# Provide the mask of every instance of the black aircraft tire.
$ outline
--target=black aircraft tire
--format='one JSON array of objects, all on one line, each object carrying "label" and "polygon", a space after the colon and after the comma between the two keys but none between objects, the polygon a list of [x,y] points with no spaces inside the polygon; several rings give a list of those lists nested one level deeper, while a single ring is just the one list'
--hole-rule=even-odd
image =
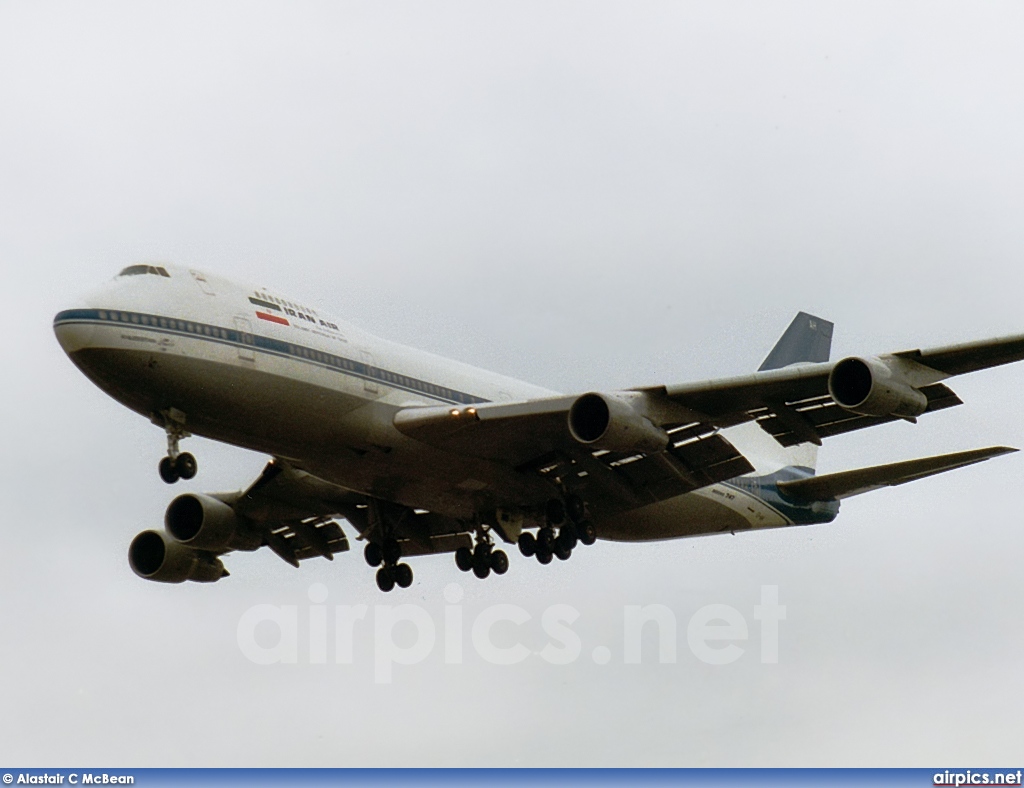
[{"label": "black aircraft tire", "polygon": [[194,456],[190,453],[185,452],[178,455],[174,462],[174,468],[178,476],[182,479],[189,480],[195,477],[198,469],[198,464]]},{"label": "black aircraft tire", "polygon": [[380,545],[374,542],[369,542],[364,549],[364,558],[370,567],[379,567],[383,561],[383,554]]},{"label": "black aircraft tire", "polygon": [[403,589],[410,587],[413,581],[413,572],[410,566],[404,563],[400,563],[394,567],[393,572],[397,585]]},{"label": "black aircraft tire", "polygon": [[485,564],[481,564],[474,562],[473,569],[473,574],[480,579],[485,579],[489,576],[491,569],[489,563]]},{"label": "black aircraft tire", "polygon": [[165,456],[160,462],[158,468],[159,474],[162,480],[168,484],[173,484],[177,482],[180,477],[176,469],[174,461],[169,456]]},{"label": "black aircraft tire", "polygon": [[470,549],[465,546],[461,546],[455,552],[455,561],[457,566],[461,571],[466,572],[470,571],[473,567],[473,555]]},{"label": "black aircraft tire", "polygon": [[395,586],[395,578],[390,566],[384,566],[379,568],[376,574],[376,580],[378,587],[381,591],[386,593],[391,591]]}]

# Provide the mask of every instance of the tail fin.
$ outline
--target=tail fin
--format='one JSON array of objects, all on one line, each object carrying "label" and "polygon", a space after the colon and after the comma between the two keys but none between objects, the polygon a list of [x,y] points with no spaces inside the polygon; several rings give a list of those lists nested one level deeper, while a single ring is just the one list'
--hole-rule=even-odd
[{"label": "tail fin", "polygon": [[[768,371],[803,362],[815,363],[829,361],[831,346],[834,323],[804,312],[799,312],[757,371]],[[780,450],[785,456],[781,458],[785,465],[801,467],[813,471],[816,466],[818,446],[811,444],[803,444]]]},{"label": "tail fin", "polygon": [[757,371],[775,370],[798,362],[824,362],[829,360],[833,328],[833,323],[801,311],[794,319],[780,339],[761,365]]}]

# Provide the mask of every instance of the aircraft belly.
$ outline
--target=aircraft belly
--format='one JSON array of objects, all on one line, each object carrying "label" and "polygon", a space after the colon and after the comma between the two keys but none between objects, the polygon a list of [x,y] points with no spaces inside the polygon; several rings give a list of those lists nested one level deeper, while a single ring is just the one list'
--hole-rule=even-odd
[{"label": "aircraft belly", "polygon": [[315,365],[257,354],[255,362],[240,357],[235,347],[185,337],[163,344],[129,328],[119,336],[103,336],[103,347],[84,348],[72,354],[72,359],[96,385],[133,410],[148,417],[172,407],[186,414],[185,427],[192,433],[269,454],[286,457],[317,476],[351,490],[455,517],[471,517],[480,510],[508,504],[544,502],[552,492],[540,477],[527,477],[501,464],[463,455],[449,454],[406,437],[393,428],[391,419],[397,406],[356,396],[345,378],[332,370],[319,370]]},{"label": "aircraft belly", "polygon": [[186,414],[186,429],[193,433],[272,454],[292,456],[296,450],[308,451],[337,449],[343,432],[345,415],[364,404],[362,400],[344,391],[317,384],[313,373],[309,383],[274,374],[239,358],[235,350],[227,346],[220,354],[206,350],[202,358],[160,350],[156,345],[145,349],[89,348],[75,352],[72,358],[97,385],[130,408],[148,417],[172,407]]},{"label": "aircraft belly", "polygon": [[595,522],[599,537],[615,541],[642,541],[678,538],[724,532],[732,532],[789,525],[790,521],[755,496],[725,484],[717,484]]}]

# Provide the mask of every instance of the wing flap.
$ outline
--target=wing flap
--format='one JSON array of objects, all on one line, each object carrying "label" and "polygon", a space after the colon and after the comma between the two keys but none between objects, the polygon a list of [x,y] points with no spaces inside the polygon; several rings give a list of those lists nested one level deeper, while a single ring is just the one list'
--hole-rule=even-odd
[{"label": "wing flap", "polygon": [[651,502],[656,502],[680,495],[727,479],[736,477],[753,471],[753,466],[722,435],[712,435],[672,447],[668,451],[619,462],[611,466],[625,477],[634,491]]},{"label": "wing flap", "polygon": [[789,497],[805,502],[838,500],[889,486],[896,486],[940,473],[974,464],[1018,450],[1010,447],[991,447],[877,466],[778,483],[779,491]]},{"label": "wing flap", "polygon": [[[873,417],[856,414],[839,407],[828,394],[799,402],[778,404],[764,409],[764,413],[755,416],[759,426],[774,437],[782,446],[790,446],[805,442],[820,443],[823,438],[898,420],[896,417]],[[958,396],[944,384],[937,383],[920,388],[928,399],[927,413],[962,404]]]}]

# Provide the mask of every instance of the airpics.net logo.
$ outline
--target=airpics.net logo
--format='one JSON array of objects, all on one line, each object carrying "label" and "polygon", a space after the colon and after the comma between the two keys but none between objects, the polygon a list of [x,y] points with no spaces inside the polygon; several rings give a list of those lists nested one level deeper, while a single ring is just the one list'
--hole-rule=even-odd
[{"label": "airpics.net logo", "polygon": [[964,771],[947,771],[934,773],[933,786],[950,786],[954,788],[961,786],[1022,785],[1022,770],[989,773],[968,770]]},{"label": "airpics.net logo", "polygon": [[[520,605],[506,603],[489,605],[469,616],[464,608],[462,587],[454,582],[445,587],[443,613],[437,617],[419,604],[384,605],[340,604],[328,606],[329,591],[323,583],[315,583],[308,588],[309,606],[301,615],[299,605],[257,604],[244,611],[236,629],[238,648],[249,661],[258,665],[299,664],[301,652],[308,664],[352,665],[367,649],[355,647],[370,642],[376,684],[391,684],[395,666],[413,666],[424,662],[440,648],[446,665],[463,665],[470,650],[487,664],[510,667],[535,659],[551,665],[569,665],[585,657],[584,642],[577,630],[581,612],[569,604],[552,604],[537,617]],[[708,604],[693,612],[682,628],[672,608],[661,604],[622,606],[621,661],[625,664],[642,664],[644,631],[656,630],[658,664],[677,664],[681,636],[693,657],[707,665],[727,665],[738,661],[758,640],[760,663],[778,664],[780,622],[786,620],[786,607],[779,602],[778,585],[765,585],[760,588],[760,602],[752,606],[753,628],[741,611],[727,604]],[[609,665],[617,656],[608,645],[590,646],[589,657],[597,665]],[[543,644],[530,649],[522,640]],[[309,638],[300,638],[300,619],[303,631]]]}]

